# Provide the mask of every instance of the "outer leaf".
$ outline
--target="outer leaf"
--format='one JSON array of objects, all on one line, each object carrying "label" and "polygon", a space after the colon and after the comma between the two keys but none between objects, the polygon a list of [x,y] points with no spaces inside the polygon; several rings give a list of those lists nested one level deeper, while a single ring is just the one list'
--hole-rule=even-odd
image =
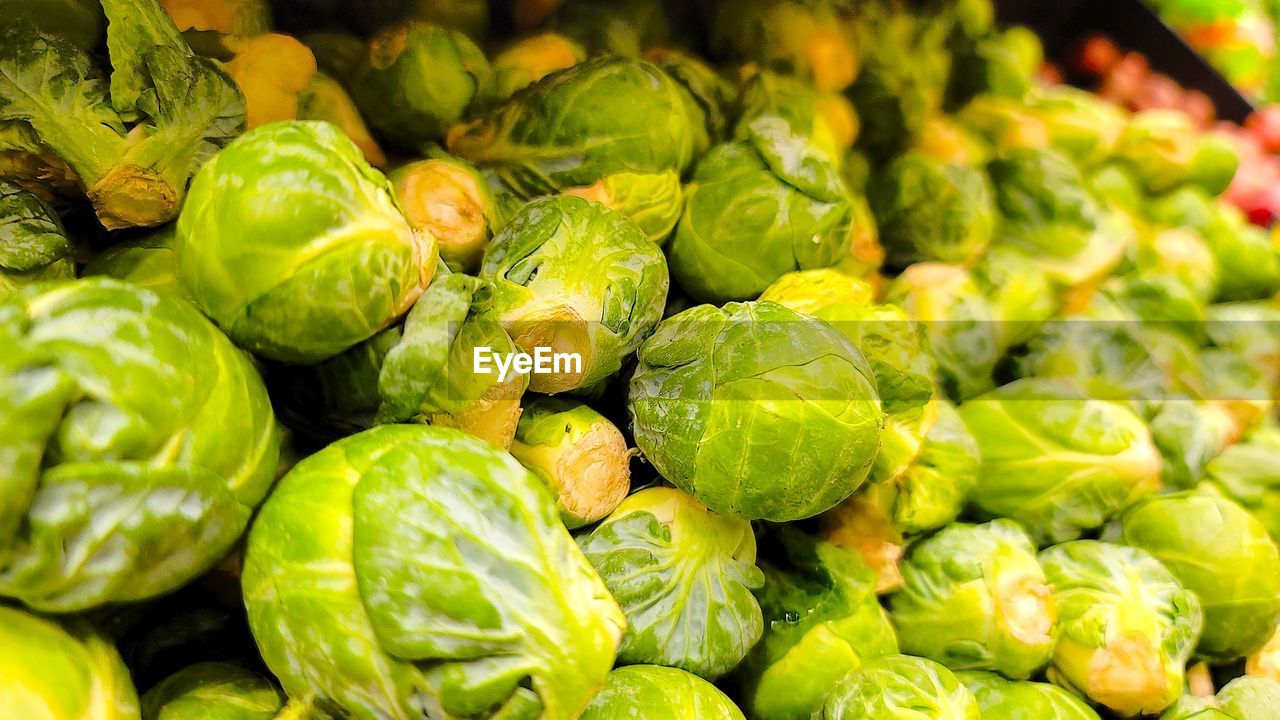
[{"label": "outer leaf", "polygon": [[646,720],[686,720],[690,718],[701,720],[743,720],[743,715],[730,699],[712,685],[694,675],[672,668],[652,666],[634,666],[620,668],[610,673],[605,685],[588,707],[580,720],[610,720],[621,717],[632,717],[641,712]]},{"label": "outer leaf", "polygon": [[0,298],[17,286],[43,280],[74,278],[74,264],[71,259],[73,248],[56,214],[35,195],[19,187],[0,180]]},{"label": "outer leaf", "polygon": [[284,703],[281,691],[262,676],[236,665],[210,662],[190,666],[171,675],[149,690],[142,698],[142,720],[274,720]]},{"label": "outer leaf", "polygon": [[163,47],[177,50],[187,57],[193,56],[176,25],[157,0],[101,0],[108,22],[107,43],[113,69],[111,80],[111,103],[121,115],[134,120],[149,114],[144,97],[152,87],[154,76],[147,57],[156,48]]}]

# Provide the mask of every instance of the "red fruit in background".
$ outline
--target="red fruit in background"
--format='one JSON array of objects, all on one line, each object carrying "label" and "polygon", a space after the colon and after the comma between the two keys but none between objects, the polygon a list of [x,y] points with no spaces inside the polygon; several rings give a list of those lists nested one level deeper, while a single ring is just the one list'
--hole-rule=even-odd
[{"label": "red fruit in background", "polygon": [[1206,126],[1213,122],[1216,117],[1216,109],[1212,100],[1203,92],[1196,90],[1189,90],[1184,93],[1182,100],[1181,108],[1197,125]]},{"label": "red fruit in background", "polygon": [[1245,121],[1245,126],[1269,153],[1275,153],[1280,152],[1280,106],[1266,106],[1253,114]]},{"label": "red fruit in background", "polygon": [[1096,35],[1087,40],[1079,46],[1073,63],[1077,71],[1099,76],[1109,73],[1121,59],[1121,53],[1118,47],[1107,37],[1100,35]]}]

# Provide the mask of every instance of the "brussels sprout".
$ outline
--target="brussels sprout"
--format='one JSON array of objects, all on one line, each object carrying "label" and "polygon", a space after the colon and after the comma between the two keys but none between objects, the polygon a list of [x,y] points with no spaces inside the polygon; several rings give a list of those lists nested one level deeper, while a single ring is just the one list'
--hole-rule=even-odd
[{"label": "brussels sprout", "polygon": [[1036,549],[1023,529],[1009,520],[997,520],[984,525],[954,524],[912,547],[902,562],[903,587],[890,597],[892,616],[904,652],[927,657],[955,670],[993,670],[1013,679],[1025,680],[1047,663],[1053,648],[1056,614],[1048,584],[1035,556]]},{"label": "brussels sprout", "polygon": [[174,21],[179,30],[209,31],[236,36],[254,36],[269,32],[271,28],[271,10],[266,0],[160,0],[161,5]]},{"label": "brussels sprout", "polygon": [[0,180],[0,299],[25,285],[48,280],[72,279],[75,275],[72,245],[57,215],[40,198],[16,185]]},{"label": "brussels sprout", "polygon": [[0,453],[9,458],[0,519],[0,596],[15,598],[40,611],[75,612],[106,603],[142,600],[171,591],[210,568],[236,541],[273,480],[279,454],[279,437],[266,391],[252,363],[191,306],[175,297],[97,278],[54,285],[37,285],[18,291],[0,304]]},{"label": "brussels sprout", "polygon": [[498,99],[505,100],[524,88],[537,82],[551,73],[571,67],[586,59],[586,51],[573,40],[555,33],[545,33],[517,41],[493,58],[492,66],[495,80],[495,94]]},{"label": "brussels sprout", "polygon": [[875,575],[856,554],[830,543],[819,541],[792,529],[780,529],[777,535],[778,547],[786,557],[784,567],[762,562],[766,582],[758,594],[767,623],[762,641],[754,647],[738,675],[745,688],[745,698],[752,717],[761,720],[810,720],[847,673],[869,660],[899,652],[893,628],[874,594]]},{"label": "brussels sprout", "polygon": [[[837,170],[809,140],[792,134],[784,120],[777,116],[762,116],[751,123],[748,140],[719,145],[702,158],[686,194],[686,203],[669,253],[673,277],[687,293],[703,302],[753,299],[786,272],[833,266],[847,254],[852,236],[853,210]],[[725,262],[729,262],[733,272],[725,273]]]},{"label": "brussels sprout", "polygon": [[973,268],[974,279],[988,300],[993,318],[998,322],[997,347],[1003,353],[1032,339],[1045,323],[1058,313],[1062,304],[1057,291],[1042,261],[1019,249],[1006,245],[998,245],[987,252]]},{"label": "brussels sprout", "polygon": [[841,91],[851,85],[858,73],[858,55],[851,36],[837,17],[830,2],[808,2],[789,0],[750,0],[746,2],[719,3],[710,22],[710,43],[716,54],[729,60],[750,61],[766,67],[805,78],[821,91]]},{"label": "brussels sprout", "polygon": [[992,375],[1000,355],[1001,327],[993,313],[994,309],[982,293],[972,275],[964,267],[937,263],[917,263],[907,268],[889,287],[885,301],[899,306],[923,326],[937,365],[937,380],[945,394],[955,400],[979,395],[993,387]]},{"label": "brussels sprout", "polygon": [[1229,499],[1208,495],[1184,493],[1153,498],[1126,513],[1121,523],[1121,537],[1126,544],[1144,549],[1160,560],[1187,589],[1199,595],[1204,612],[1204,627],[1197,650],[1200,655],[1220,661],[1243,657],[1264,645],[1280,619],[1280,553],[1262,525]]},{"label": "brussels sprout", "polygon": [[1250,677],[1239,677],[1231,681],[1212,697],[1199,697],[1185,696],[1161,716],[1160,720],[1268,720],[1280,714],[1280,683],[1268,678]]},{"label": "brussels sprout", "polygon": [[996,673],[967,671],[956,675],[975,696],[984,720],[1017,720],[1021,718],[1034,718],[1038,720],[1099,720],[1098,714],[1080,699],[1057,686],[1045,683],[1007,680]]},{"label": "brussels sprout", "polygon": [[297,119],[329,122],[339,127],[360,149],[366,161],[376,167],[385,167],[389,163],[385,154],[374,138],[354,102],[342,85],[336,80],[322,73],[316,73],[297,97]]},{"label": "brussels sprout", "polygon": [[961,405],[960,413],[969,430],[978,440],[982,462],[974,502],[983,512],[1020,521],[1038,542],[1060,542],[1077,538],[1085,531],[1098,528],[1143,497],[1156,491],[1160,485],[1160,456],[1142,419],[1122,404],[1073,396],[1051,381],[1030,379],[1017,381]]},{"label": "brussels sprout", "polygon": [[879,234],[887,252],[887,261],[892,267],[903,267],[917,261],[965,263],[980,255],[991,241],[995,226],[995,215],[991,188],[983,174],[971,167],[945,164],[918,153],[908,153],[896,159],[870,188],[868,198],[879,228]]},{"label": "brussels sprout", "polygon": [[268,123],[298,119],[301,94],[307,89],[318,72],[317,61],[309,49],[300,41],[288,35],[278,34],[264,34],[251,37],[228,39],[225,44],[233,56],[224,66],[244,95],[246,108],[246,128],[252,129]]},{"label": "brussels sprout", "polygon": [[1199,305],[1207,304],[1216,296],[1220,275],[1217,260],[1212,250],[1200,234],[1187,228],[1178,227],[1158,230],[1139,237],[1141,242],[1137,248],[1134,263],[1139,269],[1138,274],[1146,273],[1168,278],[1182,285]]},{"label": "brussels sprout", "polygon": [[302,41],[311,49],[316,59],[320,71],[333,77],[345,85],[350,82],[368,52],[367,44],[355,35],[339,31],[318,31],[301,36]]},{"label": "brussels sprout", "polygon": [[674,4],[651,0],[560,0],[547,19],[546,26],[570,38],[584,46],[590,55],[613,55],[637,58],[643,49],[656,44],[664,44],[669,41],[672,27],[666,13]]},{"label": "brussels sprout", "polygon": [[1022,148],[1045,148],[1050,144],[1049,130],[1045,122],[1023,101],[986,94],[975,98],[957,113],[955,117],[960,126],[986,143],[993,149],[1004,151]]},{"label": "brussels sprout", "polygon": [[[587,187],[615,173],[656,174],[672,171],[682,175],[693,160],[695,134],[686,105],[692,102],[675,82],[651,64],[626,58],[607,57],[590,60],[549,75],[477,119],[450,132],[446,142],[450,151],[493,171],[502,182],[525,198],[577,187]],[[553,118],[569,119],[567,124]]]},{"label": "brussels sprout", "polygon": [[547,484],[555,498],[562,519],[570,529],[597,522],[612,513],[625,498],[630,488],[629,450],[622,434],[611,422],[585,404],[573,401],[540,397],[524,407],[510,451],[513,456]]},{"label": "brussels sprout", "polygon": [[640,174],[623,172],[611,175],[590,186],[566,189],[564,193],[600,203],[624,216],[645,232],[646,236],[656,243],[662,244],[674,229],[683,209],[684,190],[678,174],[673,170],[661,173]]},{"label": "brussels sprout", "polygon": [[788,521],[816,515],[847,497],[866,479],[878,447],[883,414],[871,372],[859,351],[833,327],[771,302],[730,304],[721,309],[701,305],[665,320],[639,350],[639,364],[631,380],[629,406],[637,445],[662,475],[716,511],[749,519]]},{"label": "brussels sprout", "polygon": [[351,436],[298,463],[280,482],[255,521],[245,556],[243,586],[250,624],[266,662],[294,702],[361,717],[499,717],[568,720],[580,714],[611,668],[624,624],[622,614],[561,523],[545,485],[509,456],[484,442],[447,428],[388,424]]},{"label": "brussels sprout", "polygon": [[820,720],[890,720],[901,717],[919,718],[923,720],[979,720],[979,707],[973,694],[945,667],[927,659],[903,655],[892,655],[871,661],[850,673],[827,700],[820,715],[814,715]]},{"label": "brussels sprout", "polygon": [[1280,537],[1280,428],[1270,425],[1260,428],[1243,441],[1230,446],[1208,462],[1205,471],[1208,480],[1218,489],[1245,508],[1269,531],[1273,538]]},{"label": "brussels sprout", "polygon": [[533,374],[529,389],[546,393],[590,388],[620,370],[623,359],[635,351],[659,321],[669,288],[664,255],[635,225],[599,204],[567,195],[531,200],[511,218],[486,251],[480,276],[493,282],[495,288],[489,312],[500,321],[518,345],[531,355],[539,348],[551,348],[558,353],[577,353],[578,367],[553,368],[554,372]]},{"label": "brussels sprout", "polygon": [[[656,65],[685,90],[700,110],[706,129],[708,142],[718,142],[726,139],[734,103],[737,99],[737,90],[711,66],[697,57],[682,51],[664,47],[653,47],[645,49],[643,59]],[[698,154],[706,151],[704,147]]]},{"label": "brussels sprout", "polygon": [[283,694],[274,684],[260,675],[233,664],[209,662],[190,666],[173,674],[146,692],[141,701],[142,720],[273,720],[284,704]]},{"label": "brussels sprout", "polygon": [[1162,481],[1167,488],[1187,489],[1195,486],[1202,480],[1207,469],[1217,456],[1238,439],[1239,431],[1230,413],[1221,403],[1189,401],[1178,399],[1162,402],[1148,422],[1152,437],[1163,458]]},{"label": "brussels sprout", "polygon": [[618,655],[620,663],[650,663],[679,668],[712,680],[734,668],[761,636],[763,623],[760,608],[751,591],[764,583],[761,571],[755,566],[756,544],[749,522],[709,512],[705,506],[677,489],[654,487],[633,494],[591,532],[578,542],[627,616],[627,626]]},{"label": "brussels sprout", "polygon": [[910,150],[950,165],[964,165],[981,168],[989,159],[991,149],[979,138],[950,117],[941,115],[929,119],[925,124],[919,138]]},{"label": "brussels sprout", "polygon": [[713,685],[695,675],[673,668],[642,665],[618,668],[609,674],[602,689],[591,701],[580,720],[612,720],[623,716],[645,720],[686,720],[691,717],[700,720],[743,720],[743,715],[733,702]]},{"label": "brussels sprout", "polygon": [[1219,273],[1217,298],[1221,300],[1245,300],[1267,297],[1280,290],[1280,257],[1263,230],[1249,224],[1238,210],[1221,202],[1212,201],[1200,188],[1182,187],[1151,203],[1147,211],[1153,220],[1171,226],[1184,226],[1199,233],[1217,262]]},{"label": "brussels sprout", "polygon": [[1085,168],[1094,167],[1109,159],[1128,118],[1123,110],[1092,93],[1065,85],[1037,88],[1026,99],[1032,111],[1045,125],[1051,146]]},{"label": "brussels sprout", "polygon": [[1039,555],[1058,607],[1060,632],[1048,673],[1049,679],[1124,717],[1161,712],[1176,700],[1184,687],[1184,666],[1194,648],[1204,619],[1196,594],[1184,588],[1160,562],[1143,550],[1088,539],[1050,547]]},{"label": "brussels sprout", "polygon": [[503,220],[499,202],[482,175],[468,162],[445,156],[413,162],[400,167],[388,176],[407,220],[436,238],[441,258],[452,268],[464,272],[475,272],[479,267],[484,251]]},{"label": "brussels sprout", "polygon": [[365,163],[357,147],[330,124],[311,122],[276,123],[247,133],[206,165],[197,176],[179,222],[175,248],[179,278],[201,308],[240,345],[271,359],[301,363],[314,362],[334,355],[375,334],[409,309],[433,277],[438,259],[434,238],[406,222],[384,177]]},{"label": "brussels sprout", "polygon": [[[849,151],[856,134],[858,119],[851,105],[838,95],[820,93],[810,85],[795,77],[768,71],[760,71],[751,76],[743,86],[737,102],[740,112],[734,128],[734,138],[740,140],[750,139],[753,124],[762,117],[775,117],[784,121],[793,136],[806,139],[808,145],[837,167],[842,163],[843,155]],[[832,97],[840,98],[841,102],[831,102]]]},{"label": "brussels sprout", "polygon": [[31,2],[27,0],[0,0],[0,16],[13,26],[28,25],[45,34],[65,39],[81,50],[91,51],[99,44],[105,25],[105,20],[100,3],[96,0],[45,0],[41,2]]},{"label": "brussels sprout", "polygon": [[0,646],[6,647],[6,659],[0,667],[0,714],[8,718],[38,720],[137,720],[139,713],[137,695],[128,672],[115,648],[85,620],[70,616],[56,621],[0,605]]},{"label": "brussels sprout", "polygon": [[191,298],[178,280],[174,247],[177,226],[171,224],[151,234],[115,245],[102,252],[86,265],[83,271],[84,276],[105,276],[124,281],[144,289],[174,294],[191,302]]},{"label": "brussels sprout", "polygon": [[449,128],[463,118],[476,103],[482,102],[492,94],[492,71],[482,51],[462,33],[417,21],[410,21],[387,28],[371,40],[368,53],[354,73],[349,85],[356,103],[375,130],[389,143],[407,151],[419,150],[427,144],[442,139]]},{"label": "brussels sprout", "polygon": [[960,106],[981,93],[989,93],[996,96],[1022,99],[1036,84],[1036,76],[1044,62],[1044,49],[1038,36],[1027,28],[1015,26],[1001,32],[997,32],[984,37],[957,53],[949,80],[948,94],[951,105]]},{"label": "brussels sprout", "polygon": [[883,498],[887,493],[878,493],[879,483],[855,494],[821,516],[821,525],[824,539],[832,544],[855,551],[874,574],[876,594],[886,594],[900,587],[903,580],[899,567],[906,541],[902,529],[895,525]]},{"label": "brussels sprout", "polygon": [[1184,184],[1198,186],[1210,195],[1217,195],[1225,190],[1234,176],[1239,160],[1231,141],[1209,134],[1201,134],[1188,115],[1176,110],[1156,109],[1135,113],[1121,133],[1115,149],[1116,156],[1128,164],[1148,192],[1158,195]]}]

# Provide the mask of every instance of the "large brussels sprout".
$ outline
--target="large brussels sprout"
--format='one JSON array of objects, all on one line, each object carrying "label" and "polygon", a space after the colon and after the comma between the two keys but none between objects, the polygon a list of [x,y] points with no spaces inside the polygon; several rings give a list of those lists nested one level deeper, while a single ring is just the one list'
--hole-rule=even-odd
[{"label": "large brussels sprout", "polygon": [[1213,485],[1249,511],[1271,534],[1273,538],[1280,538],[1280,428],[1269,425],[1258,429],[1243,441],[1230,446],[1207,463],[1206,476]]},{"label": "large brussels sprout", "polygon": [[1130,510],[1123,518],[1120,535],[1125,543],[1144,549],[1161,561],[1185,587],[1199,595],[1204,612],[1204,626],[1197,649],[1199,654],[1216,660],[1229,660],[1245,656],[1263,646],[1280,619],[1280,553],[1264,527],[1238,505],[1228,499],[1205,494],[1182,493],[1154,498]]},{"label": "large brussels sprout", "polygon": [[690,718],[701,720],[743,720],[743,715],[730,699],[713,685],[695,675],[675,668],[640,665],[619,668],[610,673],[603,688],[592,700],[579,720],[613,720],[624,717],[639,720],[686,720]]},{"label": "large brussels sprout", "polygon": [[1160,485],[1161,458],[1142,419],[1124,405],[1107,401],[1073,397],[1052,381],[1021,380],[961,405],[960,412],[971,433],[978,439],[982,461],[973,503],[988,514],[1019,520],[1040,543],[1070,540],[1102,525],[1141,498],[1156,491]]},{"label": "large brussels sprout", "polygon": [[636,443],[660,473],[715,511],[744,518],[786,521],[817,515],[851,494],[866,479],[878,447],[883,414],[872,374],[860,352],[836,330],[825,323],[768,302],[694,307],[665,320],[639,350],[639,364],[631,380],[629,403]]},{"label": "large brussels sprout", "polygon": [[1185,696],[1161,716],[1159,720],[1269,720],[1280,715],[1280,683],[1272,679],[1246,676],[1233,679],[1214,696],[1203,697],[1195,696]]},{"label": "large brussels sprout", "polygon": [[814,717],[823,720],[891,720],[908,717],[924,720],[979,720],[979,707],[973,694],[945,667],[927,659],[903,655],[892,655],[869,662],[849,674],[825,703],[822,713]]},{"label": "large brussels sprout", "polygon": [[142,720],[273,720],[284,704],[282,693],[273,683],[260,675],[234,664],[215,662],[208,662],[190,666],[171,675],[146,692],[141,701]]},{"label": "large brussels sprout", "polygon": [[589,406],[576,401],[553,398],[538,398],[524,406],[510,451],[513,456],[545,482],[552,492],[562,519],[570,529],[597,522],[612,513],[625,498],[630,488],[630,453],[625,439],[616,426]]},{"label": "large brussels sprout", "polygon": [[782,117],[766,114],[750,123],[746,139],[719,145],[701,159],[686,193],[686,202],[670,250],[671,273],[683,289],[695,299],[716,302],[753,299],[786,272],[833,266],[847,254],[853,234],[853,210],[839,173],[826,154],[808,138],[796,134]]},{"label": "large brussels sprout", "polygon": [[927,657],[955,670],[993,670],[1013,679],[1026,680],[1049,661],[1055,637],[1056,612],[1049,587],[1035,554],[1036,549],[1023,529],[1010,520],[996,520],[984,525],[953,524],[910,548],[902,564],[903,586],[889,598],[892,616],[904,652]]},{"label": "large brussels sprout", "polygon": [[211,567],[239,537],[273,480],[279,455],[279,436],[265,389],[253,364],[192,307],[178,298],[105,279],[90,279],[54,285],[33,285],[1,301],[0,305],[0,453],[7,458],[0,506],[0,596],[15,598],[39,610],[62,612],[149,598],[175,589]]},{"label": "large brussels sprout", "polygon": [[388,424],[347,438],[298,463],[281,481],[259,515],[250,534],[244,563],[243,586],[250,624],[266,662],[294,702],[361,717],[532,718],[567,720],[578,717],[611,668],[625,621],[615,602],[563,527],[545,485],[509,456],[484,442],[448,428]]},{"label": "large brussels sprout", "polygon": [[651,64],[627,58],[602,57],[551,74],[474,121],[449,132],[448,147],[454,153],[493,170],[497,177],[519,194],[526,197],[592,185],[615,173],[683,173],[693,160],[695,135],[686,106],[689,100],[674,81]]},{"label": "large brussels sprout", "polygon": [[1202,626],[1203,614],[1196,594],[1184,588],[1160,562],[1143,550],[1088,539],[1053,546],[1039,556],[1058,606],[1060,632],[1048,674],[1050,679],[1123,717],[1158,713],[1173,704],[1184,687],[1184,666],[1193,651]]},{"label": "large brussels sprout", "polygon": [[995,226],[995,215],[991,189],[984,174],[970,166],[945,164],[919,153],[909,153],[898,157],[870,187],[868,198],[879,227],[880,238],[886,249],[888,263],[895,267],[904,267],[914,262],[927,261],[962,263],[972,260],[983,252],[991,241]]},{"label": "large brussels sprout", "polygon": [[505,219],[501,204],[481,174],[467,162],[447,156],[412,162],[398,168],[389,175],[405,217],[416,226],[430,233],[437,241],[441,259],[455,270],[473,273],[478,269],[485,250]]},{"label": "large brussels sprout", "polygon": [[0,179],[0,299],[26,284],[50,280],[72,279],[75,275],[72,245],[57,215],[36,195],[20,187]]},{"label": "large brussels sprout", "polygon": [[619,654],[620,662],[676,667],[713,680],[735,667],[760,637],[763,624],[760,607],[751,592],[764,582],[760,570],[755,566],[756,542],[749,522],[709,512],[706,507],[678,489],[655,487],[633,494],[579,543],[588,560],[596,569],[628,618]]},{"label": "large brussels sprout", "polygon": [[465,116],[477,101],[482,101],[492,94],[492,71],[482,51],[462,33],[418,21],[410,21],[387,28],[371,40],[367,56],[355,70],[349,83],[354,99],[375,130],[391,144],[408,151],[419,150],[429,143],[443,139],[446,131]]},{"label": "large brussels sprout", "polygon": [[357,147],[332,125],[308,121],[271,124],[241,136],[200,170],[180,217],[175,248],[179,278],[198,304],[238,344],[264,356],[288,362],[314,362],[336,354],[375,334],[408,310],[434,276],[438,258],[435,240],[405,220],[384,177],[365,163]]},{"label": "large brussels sprout", "polygon": [[744,698],[752,717],[761,720],[809,720],[848,672],[873,659],[899,652],[892,625],[875,595],[875,574],[854,552],[830,543],[819,541],[792,529],[781,529],[775,537],[782,554],[777,565],[762,561],[766,584],[757,592],[766,621],[764,636],[749,655],[738,676],[744,688]]},{"label": "large brussels sprout", "polygon": [[983,720],[1099,720],[1098,714],[1078,697],[1059,687],[1046,683],[1008,680],[995,673],[967,671],[956,675],[976,697]]},{"label": "large brussels sprout", "polygon": [[750,0],[745,2],[717,3],[709,23],[711,47],[717,55],[727,60],[748,61],[805,78],[823,91],[841,91],[852,83],[858,73],[858,57],[853,37],[843,26],[835,11],[834,3],[823,0],[812,2],[788,0]]},{"label": "large brussels sprout", "polygon": [[599,204],[571,196],[555,196],[531,201],[512,216],[485,253],[480,275],[495,284],[489,312],[500,321],[518,345],[532,355],[540,348],[549,348],[556,353],[576,353],[580,359],[576,367],[553,368],[553,372],[532,374],[530,387],[533,391],[551,393],[591,387],[621,369],[623,359],[635,351],[659,321],[666,299],[669,281],[663,252],[626,218]]},{"label": "large brussels sprout", "polygon": [[5,647],[5,658],[0,664],[0,717],[27,720],[139,720],[138,698],[128,672],[115,648],[88,622],[76,617],[68,617],[59,622],[0,605],[0,646]]}]

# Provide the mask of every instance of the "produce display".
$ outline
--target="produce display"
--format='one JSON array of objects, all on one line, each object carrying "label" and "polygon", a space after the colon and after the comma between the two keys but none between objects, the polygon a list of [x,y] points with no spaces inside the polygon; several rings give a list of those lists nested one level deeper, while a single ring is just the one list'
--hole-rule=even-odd
[{"label": "produce display", "polygon": [[990,0],[90,0],[0,0],[0,720],[1276,720],[1280,714],[1280,240],[1241,189],[1259,178],[1240,133],[1271,143],[1266,115],[1235,131],[1215,125],[1207,100],[1134,71],[1139,59],[1105,43],[1084,45],[1069,76],[1094,78],[1087,88],[1061,84],[1029,29],[998,27]]}]

